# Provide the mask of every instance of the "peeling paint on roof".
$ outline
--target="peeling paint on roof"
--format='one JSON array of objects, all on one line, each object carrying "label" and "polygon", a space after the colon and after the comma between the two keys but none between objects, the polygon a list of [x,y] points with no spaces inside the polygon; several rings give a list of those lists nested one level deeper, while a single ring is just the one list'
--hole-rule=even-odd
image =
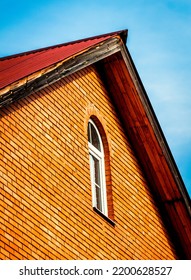
[{"label": "peeling paint on roof", "polygon": [[100,36],[94,37],[89,38],[68,43],[57,45],[46,48],[40,49],[33,51],[7,57],[0,59],[0,89],[1,89],[25,77],[54,64],[72,57],[110,38],[120,34],[123,31],[118,31],[120,32],[111,33]]}]

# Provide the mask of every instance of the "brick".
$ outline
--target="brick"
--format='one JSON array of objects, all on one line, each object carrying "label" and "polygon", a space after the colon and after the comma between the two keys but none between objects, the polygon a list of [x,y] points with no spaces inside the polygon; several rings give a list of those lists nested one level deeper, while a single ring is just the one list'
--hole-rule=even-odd
[{"label": "brick", "polygon": [[[1,179],[3,186],[0,203],[0,209],[3,219],[1,219],[2,227],[0,258],[5,259],[123,259],[176,259],[177,257],[172,241],[165,227],[159,210],[151,193],[142,169],[126,136],[117,113],[108,93],[95,67],[91,66],[86,68],[51,85],[38,92],[18,101],[7,108],[2,109],[3,114],[1,119],[2,135],[1,153],[3,175]],[[106,170],[108,193],[108,197],[110,201],[111,214],[117,224],[113,227],[92,210],[88,146],[87,139],[87,122],[92,113],[99,119],[103,126],[105,132],[103,142],[108,144],[106,151]]]}]

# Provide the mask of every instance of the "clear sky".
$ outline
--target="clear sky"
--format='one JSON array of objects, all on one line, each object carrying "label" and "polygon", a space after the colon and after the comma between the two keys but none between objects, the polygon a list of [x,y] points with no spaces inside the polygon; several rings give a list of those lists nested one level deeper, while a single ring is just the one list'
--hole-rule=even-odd
[{"label": "clear sky", "polygon": [[84,0],[24,0],[0,0],[0,57],[29,50],[61,43],[123,29],[129,29],[127,45],[156,114],[188,191],[191,197],[191,0],[101,0],[88,1]]}]

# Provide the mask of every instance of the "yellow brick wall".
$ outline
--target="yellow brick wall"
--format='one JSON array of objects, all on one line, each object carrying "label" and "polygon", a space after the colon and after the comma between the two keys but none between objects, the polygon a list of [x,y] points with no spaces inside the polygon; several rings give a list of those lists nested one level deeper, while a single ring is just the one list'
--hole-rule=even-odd
[{"label": "yellow brick wall", "polygon": [[[0,128],[1,132],[0,145],[1,172],[0,215],[0,259],[169,259],[177,258],[176,254],[139,164],[123,130],[114,106],[95,68],[91,66],[17,102],[1,110]],[[96,116],[102,124],[107,137],[110,165],[110,178],[112,186],[113,208],[113,218],[116,224],[112,226],[92,209],[90,175],[87,136],[87,121],[92,114]]]}]

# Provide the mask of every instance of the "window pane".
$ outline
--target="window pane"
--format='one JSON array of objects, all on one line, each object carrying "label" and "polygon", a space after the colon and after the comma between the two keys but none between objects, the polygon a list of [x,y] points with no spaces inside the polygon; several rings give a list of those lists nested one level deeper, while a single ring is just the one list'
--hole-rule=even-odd
[{"label": "window pane", "polygon": [[88,142],[92,143],[91,130],[91,124],[89,121],[88,126]]},{"label": "window pane", "polygon": [[95,206],[101,211],[103,210],[102,201],[102,192],[101,187],[102,189],[101,183],[100,164],[100,160],[91,155],[91,162],[92,162],[91,166],[93,174],[93,183],[95,195]]},{"label": "window pane", "polygon": [[88,141],[96,148],[100,151],[101,151],[101,148],[99,138],[97,132],[95,128],[92,124],[93,123],[88,123]]},{"label": "window pane", "polygon": [[102,207],[101,196],[101,188],[100,187],[96,185],[95,187],[96,189],[95,188],[96,194],[96,207],[101,211],[102,211]]},{"label": "window pane", "polygon": [[94,157],[93,156],[94,164],[94,173],[95,183],[100,186],[100,164],[99,160]]},{"label": "window pane", "polygon": [[92,143],[94,147],[95,147],[100,151],[101,151],[99,138],[97,133],[93,125],[92,126],[91,132],[92,136]]}]

